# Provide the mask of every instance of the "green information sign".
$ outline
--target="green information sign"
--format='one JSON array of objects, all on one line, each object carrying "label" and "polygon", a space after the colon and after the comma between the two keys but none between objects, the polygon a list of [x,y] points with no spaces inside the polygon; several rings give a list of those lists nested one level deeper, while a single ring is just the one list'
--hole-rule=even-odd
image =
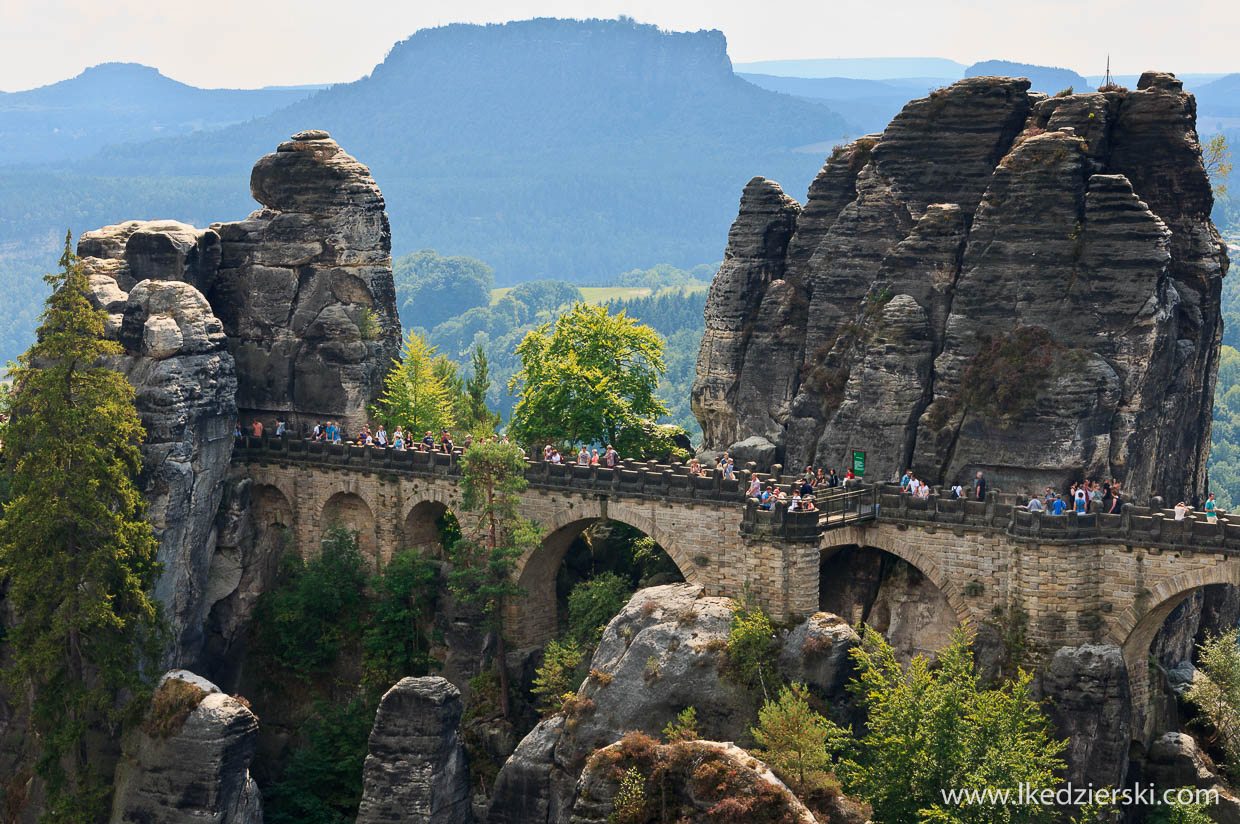
[{"label": "green information sign", "polygon": [[852,454],[852,469],[853,473],[859,476],[864,475],[865,471],[866,452],[854,450]]}]

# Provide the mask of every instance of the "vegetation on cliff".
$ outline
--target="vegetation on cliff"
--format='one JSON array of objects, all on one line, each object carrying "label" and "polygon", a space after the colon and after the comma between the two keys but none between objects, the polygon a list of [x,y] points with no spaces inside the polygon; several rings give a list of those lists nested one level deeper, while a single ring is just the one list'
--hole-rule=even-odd
[{"label": "vegetation on cliff", "polygon": [[27,755],[46,782],[45,821],[94,822],[106,817],[110,778],[87,738],[115,739],[121,724],[150,694],[146,678],[157,655],[160,624],[157,605],[150,595],[156,573],[156,540],[145,517],[146,505],[134,482],[142,466],[138,446],[143,436],[130,383],[107,362],[122,351],[117,344],[103,340],[105,315],[91,306],[86,276],[67,236],[59,273],[44,278],[53,289],[42,318],[38,340],[10,372],[9,422],[4,441],[4,465],[9,494],[0,523],[0,570],[7,579],[7,597],[20,621],[7,632],[12,651],[4,672],[13,695],[24,697],[32,728]]}]

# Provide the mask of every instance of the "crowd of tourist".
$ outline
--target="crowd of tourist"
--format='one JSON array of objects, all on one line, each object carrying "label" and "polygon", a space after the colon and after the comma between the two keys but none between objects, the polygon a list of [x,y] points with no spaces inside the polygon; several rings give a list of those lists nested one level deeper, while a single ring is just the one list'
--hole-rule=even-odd
[{"label": "crowd of tourist", "polygon": [[[307,436],[308,440],[339,444],[345,443],[404,451],[440,452],[447,454],[466,449],[473,444],[473,436],[467,433],[460,444],[455,442],[449,430],[444,427],[437,439],[432,430],[427,430],[419,440],[411,427],[407,430],[399,425],[389,434],[383,424],[378,424],[373,430],[369,424],[364,424],[354,437],[350,438],[338,422],[331,421],[316,423]],[[250,425],[250,435],[259,438],[264,436],[264,424],[256,418]],[[282,418],[277,423],[274,436],[281,439],[291,434]],[[489,435],[487,440],[509,443],[508,435]],[[235,439],[241,440],[245,434],[239,421],[234,428]]]},{"label": "crowd of tourist", "polygon": [[[351,440],[337,421],[319,421],[307,436],[311,440],[338,444],[347,442],[372,447],[447,453],[467,449],[474,440],[468,433],[458,446],[448,429],[442,429],[437,439],[430,429],[419,439],[414,431],[398,426],[389,434],[382,423],[373,430],[366,423]],[[1088,480],[1073,483],[1066,491],[1060,492],[1047,485],[1040,493],[1032,494],[1024,506],[1029,511],[1059,516],[1071,511],[1080,515],[1101,513],[1119,514],[1125,501],[1122,483],[1112,477],[1104,481]],[[806,466],[804,472],[785,489],[772,477],[764,481],[758,472],[750,476],[746,498],[756,499],[761,510],[771,510],[778,502],[785,501],[789,512],[816,511],[815,496],[857,478],[850,468],[842,478],[834,469]],[[616,467],[623,461],[613,446],[608,443],[602,450],[581,445],[576,451],[568,449],[570,460],[578,466]],[[710,469],[695,457],[689,461],[689,475],[706,476],[718,470],[723,480],[737,481],[735,459],[725,451]],[[977,472],[971,488],[967,493],[960,483],[951,484],[947,494],[950,499],[986,500],[987,480],[983,472]],[[909,469],[902,474],[899,483],[901,493],[923,499],[931,497],[934,488]],[[547,443],[542,450],[542,459],[553,464],[567,463],[555,444]],[[1212,524],[1222,512],[1217,507],[1214,494],[1210,494],[1201,511]],[[1183,520],[1194,510],[1183,501],[1174,506],[1175,520]],[[284,419],[277,419],[274,437],[282,438],[291,434]],[[261,420],[255,419],[250,422],[250,434],[261,439],[265,430]],[[509,443],[508,435],[488,435],[487,442]],[[245,435],[239,421],[233,433],[239,441]]]}]

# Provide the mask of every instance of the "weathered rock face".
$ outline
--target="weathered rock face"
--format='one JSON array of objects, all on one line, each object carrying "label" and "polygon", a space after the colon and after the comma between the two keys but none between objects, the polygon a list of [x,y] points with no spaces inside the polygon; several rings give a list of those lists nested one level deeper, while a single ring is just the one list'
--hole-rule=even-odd
[{"label": "weathered rock face", "polygon": [[869,478],[892,479],[907,466],[932,483],[951,482],[983,469],[995,485],[1021,492],[1085,477],[1122,479],[1131,498],[1202,495],[1220,331],[1219,293],[1227,265],[1225,249],[1208,215],[1213,201],[1196,138],[1194,101],[1171,75],[1149,72],[1136,89],[1050,98],[1029,92],[1025,79],[973,77],[908,104],[881,136],[868,136],[832,153],[802,208],[761,177],[747,184],[721,269],[712,285],[693,401],[708,451],[723,450],[752,435],[771,442],[771,459],[788,466],[841,465],[852,449],[866,449]]},{"label": "weathered rock face", "polygon": [[1109,645],[1086,645],[1077,647],[1063,647],[1056,651],[1042,679],[1043,694],[1048,700],[1048,713],[1060,736],[1070,740],[1064,756],[1067,765],[1065,781],[1076,786],[1122,786],[1127,772],[1132,713],[1127,671],[1120,648]]},{"label": "weathered rock face", "polygon": [[165,738],[136,728],[125,740],[125,756],[117,767],[111,822],[125,824],[210,822],[214,824],[262,824],[261,793],[247,770],[255,748],[259,720],[241,702],[220,692],[213,684],[183,670],[169,672],[161,682],[161,690],[169,679],[182,682],[188,694],[197,694],[199,703]]},{"label": "weathered rock face", "polygon": [[142,484],[158,539],[163,572],[156,589],[175,634],[168,664],[197,667],[204,642],[203,626],[214,604],[225,602],[213,617],[212,638],[226,647],[240,633],[278,547],[273,546],[267,509],[257,522],[239,510],[226,520],[228,544],[217,552],[215,522],[231,457],[233,424],[260,417],[271,432],[281,416],[294,428],[322,419],[340,420],[349,431],[359,428],[400,345],[390,261],[390,235],[382,196],[366,168],[345,153],[325,132],[304,132],[257,162],[250,181],[253,195],[266,206],[243,221],[199,229],[174,221],[129,221],[82,234],[77,248],[90,279],[94,304],[108,313],[107,334],[126,348],[117,365],[136,387],[138,411],[147,430]]},{"label": "weathered rock face", "polygon": [[[123,255],[115,258],[85,257],[95,306],[109,313],[105,332],[125,349],[115,364],[134,386],[136,407],[147,434],[142,446],[143,470],[138,484],[150,505],[148,516],[159,542],[158,559],[163,567],[155,588],[174,635],[165,660],[170,666],[196,665],[207,607],[208,571],[214,550],[214,522],[231,456],[237,380],[221,324],[202,293],[188,279],[200,262],[218,253],[218,236],[173,222],[132,222],[82,235],[78,252]],[[134,282],[133,272],[141,271],[146,277]]]},{"label": "weathered rock face", "polygon": [[358,824],[468,824],[472,819],[469,797],[469,772],[458,729],[463,706],[459,691],[442,677],[403,678],[385,693],[378,708],[364,768],[363,794],[357,817]]},{"label": "weathered rock face", "polygon": [[742,735],[750,721],[754,698],[721,677],[720,668],[731,615],[729,599],[702,596],[700,587],[686,583],[641,589],[607,626],[590,666],[604,678],[589,677],[579,692],[578,706],[567,719],[559,716],[541,722],[518,746],[497,777],[488,820],[494,824],[526,824],[533,821],[566,821],[577,778],[591,753],[616,741],[628,730],[641,730],[656,736],[684,708],[694,705],[702,734],[712,739],[735,740]]},{"label": "weathered rock face", "polygon": [[283,416],[293,427],[309,429],[318,420],[339,419],[349,432],[359,430],[399,347],[400,337],[390,259],[390,231],[382,195],[366,167],[344,152],[324,131],[305,131],[258,161],[251,176],[251,194],[265,206],[242,221],[211,226],[221,239],[221,262],[209,297],[224,324],[240,378],[237,404],[244,420],[256,416],[268,422]]},{"label": "weathered rock face", "polygon": [[1206,754],[1200,751],[1195,740],[1189,735],[1179,732],[1167,732],[1153,742],[1148,753],[1143,779],[1158,787],[1171,789],[1185,787],[1216,791],[1218,795],[1217,803],[1209,805],[1207,809],[1210,818],[1221,824],[1240,824],[1240,798],[1220,779],[1214,766]]}]

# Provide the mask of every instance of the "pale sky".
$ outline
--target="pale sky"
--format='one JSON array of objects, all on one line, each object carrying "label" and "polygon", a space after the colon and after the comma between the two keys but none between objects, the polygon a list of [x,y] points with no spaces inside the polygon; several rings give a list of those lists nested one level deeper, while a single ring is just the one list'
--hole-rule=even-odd
[{"label": "pale sky", "polygon": [[725,33],[733,62],[791,58],[856,57],[946,57],[966,64],[990,58],[1068,67],[1084,74],[1101,74],[1108,51],[1115,73],[1131,74],[1152,67],[1181,73],[1240,72],[1240,4],[1233,0],[1029,0],[1009,2],[974,0],[565,0],[212,0],[208,2],[153,2],[149,0],[0,0],[0,90],[15,91],[61,80],[103,61],[129,61],[152,65],[174,79],[202,87],[249,87],[349,81],[368,73],[394,43],[422,28],[454,22],[496,22],[540,16],[610,18],[623,14],[673,30],[720,29]]}]

